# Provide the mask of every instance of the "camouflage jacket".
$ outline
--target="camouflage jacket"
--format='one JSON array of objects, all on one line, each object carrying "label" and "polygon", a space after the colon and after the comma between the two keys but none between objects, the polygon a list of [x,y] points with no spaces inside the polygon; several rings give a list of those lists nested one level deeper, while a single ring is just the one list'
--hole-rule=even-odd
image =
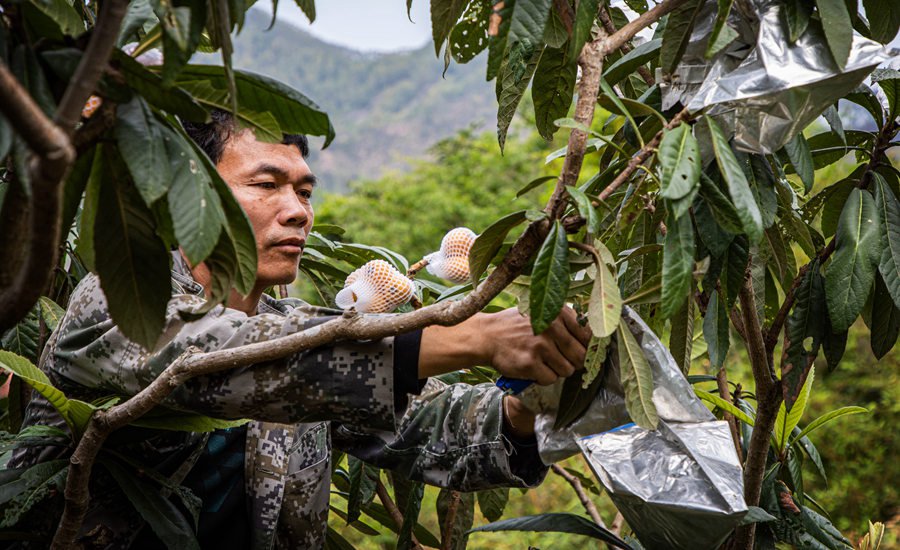
[{"label": "camouflage jacket", "polygon": [[[347,342],[294,354],[284,359],[192,379],[171,393],[163,404],[170,409],[225,419],[249,418],[245,460],[245,482],[254,548],[322,548],[327,524],[332,446],[408,478],[465,491],[501,486],[529,487],[539,483],[546,472],[535,451],[515,446],[502,434],[501,392],[493,385],[444,384],[431,378],[419,395],[410,395],[406,411],[394,411],[393,338],[377,341]],[[174,359],[192,345],[207,351],[274,339],[320,323],[341,312],[290,299],[276,300],[264,295],[256,317],[220,306],[198,321],[184,322],[177,312],[203,303],[203,291],[177,253],[172,276],[173,296],[168,305],[166,330],[152,352],[127,340],[112,321],[98,279],[91,274],[77,286],[66,313],[45,349],[40,365],[55,385],[71,397],[89,400],[108,395],[133,395],[152,381]],[[187,475],[206,443],[208,434],[128,427],[113,435],[107,443],[121,455],[155,469],[178,485]],[[112,482],[104,485],[103,468],[95,468],[91,506],[82,531],[87,545],[114,548],[129,548],[143,523]],[[45,400],[37,396],[29,405],[25,424],[49,424],[64,428],[65,424]],[[60,457],[66,451],[57,447],[17,450],[10,468]]]}]

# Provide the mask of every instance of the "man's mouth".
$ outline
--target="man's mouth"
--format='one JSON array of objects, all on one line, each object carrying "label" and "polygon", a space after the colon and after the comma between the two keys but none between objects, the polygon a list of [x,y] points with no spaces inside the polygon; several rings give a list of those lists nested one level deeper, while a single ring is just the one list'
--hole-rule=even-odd
[{"label": "man's mouth", "polygon": [[302,253],[305,243],[304,239],[296,237],[292,237],[278,241],[272,246],[284,252],[298,254]]}]

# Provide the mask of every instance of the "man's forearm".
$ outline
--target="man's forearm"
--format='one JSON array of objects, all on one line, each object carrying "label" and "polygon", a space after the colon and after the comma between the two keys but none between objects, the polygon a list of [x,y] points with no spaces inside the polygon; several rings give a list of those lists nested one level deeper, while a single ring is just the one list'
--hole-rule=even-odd
[{"label": "man's forearm", "polygon": [[422,333],[418,366],[419,377],[422,379],[462,369],[480,365],[488,365],[490,361],[490,356],[484,341],[486,328],[484,321],[485,314],[480,313],[453,327],[433,326],[426,327]]}]

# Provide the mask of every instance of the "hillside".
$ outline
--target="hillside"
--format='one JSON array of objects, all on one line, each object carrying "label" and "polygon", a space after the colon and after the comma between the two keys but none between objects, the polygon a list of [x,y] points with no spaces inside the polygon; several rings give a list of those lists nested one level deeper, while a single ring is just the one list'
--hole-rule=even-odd
[{"label": "hillside", "polygon": [[335,141],[324,151],[316,150],[312,155],[313,169],[330,191],[344,191],[351,180],[376,178],[388,169],[404,169],[408,157],[421,157],[434,142],[472,124],[480,128],[494,127],[496,118],[493,85],[484,80],[484,56],[466,65],[452,64],[445,78],[441,78],[442,60],[436,58],[431,44],[414,51],[385,54],[363,53],[325,43],[285,21],[279,21],[267,32],[270,17],[258,10],[250,10],[242,33],[235,40],[234,66],[274,77],[296,88],[312,98],[330,114],[337,133]]}]

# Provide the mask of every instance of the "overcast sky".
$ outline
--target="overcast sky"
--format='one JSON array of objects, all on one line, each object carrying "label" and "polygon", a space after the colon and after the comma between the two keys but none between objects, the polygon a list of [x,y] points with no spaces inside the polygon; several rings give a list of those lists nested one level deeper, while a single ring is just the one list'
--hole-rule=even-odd
[{"label": "overcast sky", "polygon": [[[314,25],[310,23],[293,1],[285,0],[278,4],[278,19],[288,21],[327,42],[363,51],[393,51],[419,48],[431,40],[429,0],[413,0],[411,16],[413,22],[407,17],[406,2],[399,0],[321,0],[316,3],[317,16]],[[263,0],[254,6],[271,13],[271,1]]]}]

